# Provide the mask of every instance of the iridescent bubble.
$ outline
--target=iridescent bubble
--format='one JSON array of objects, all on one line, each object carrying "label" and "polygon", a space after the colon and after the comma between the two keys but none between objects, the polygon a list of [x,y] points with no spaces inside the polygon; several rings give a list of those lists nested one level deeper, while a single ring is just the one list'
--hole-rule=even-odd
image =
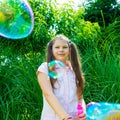
[{"label": "iridescent bubble", "polygon": [[103,116],[98,117],[98,119],[96,120],[120,120],[120,111],[113,110],[109,112],[108,113],[103,115]]},{"label": "iridescent bubble", "polygon": [[48,65],[48,67],[49,73],[48,74],[51,78],[56,79],[62,76],[64,72],[65,69],[63,68],[65,68],[65,64],[63,62],[56,60],[51,61]]},{"label": "iridescent bubble", "polygon": [[94,102],[91,102],[87,104],[86,115],[87,115],[87,119],[90,120],[95,120],[96,116],[98,116],[100,112],[99,108],[102,106],[98,103]]},{"label": "iridescent bubble", "polygon": [[[120,120],[120,111],[116,110],[112,110],[109,112],[110,113],[101,119],[103,120],[103,118],[106,118],[106,120],[113,120],[113,118],[116,120]],[[99,118],[99,120],[100,120],[100,119]]]},{"label": "iridescent bubble", "polygon": [[114,120],[110,118],[115,118],[116,116],[117,120],[120,118],[120,104],[111,103],[105,102],[95,102],[97,103],[93,102],[91,102],[87,105],[86,110],[86,112],[87,120]]},{"label": "iridescent bubble", "polygon": [[20,39],[26,37],[32,32],[34,24],[34,17],[33,12],[30,6],[26,0],[0,0],[0,35],[7,38],[14,39]]}]

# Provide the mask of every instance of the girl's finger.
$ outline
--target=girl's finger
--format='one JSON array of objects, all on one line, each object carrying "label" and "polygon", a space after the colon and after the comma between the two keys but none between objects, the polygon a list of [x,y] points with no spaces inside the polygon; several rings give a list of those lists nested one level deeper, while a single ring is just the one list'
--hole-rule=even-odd
[{"label": "girl's finger", "polygon": [[84,114],[81,114],[77,117],[82,118],[86,116],[87,115],[83,113]]}]

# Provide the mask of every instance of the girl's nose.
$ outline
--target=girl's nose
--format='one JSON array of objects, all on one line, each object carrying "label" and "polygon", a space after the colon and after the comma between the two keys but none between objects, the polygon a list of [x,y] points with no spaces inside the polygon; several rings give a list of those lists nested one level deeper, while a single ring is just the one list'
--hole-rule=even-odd
[{"label": "girl's nose", "polygon": [[60,48],[59,51],[63,51],[63,48]]}]

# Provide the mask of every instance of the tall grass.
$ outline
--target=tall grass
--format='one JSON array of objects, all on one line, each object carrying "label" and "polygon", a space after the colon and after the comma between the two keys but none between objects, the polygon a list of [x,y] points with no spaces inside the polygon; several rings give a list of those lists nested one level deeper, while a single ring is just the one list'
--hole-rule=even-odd
[{"label": "tall grass", "polygon": [[120,103],[120,86],[119,88],[120,80],[120,45],[119,47],[120,36],[118,31],[120,30],[119,27],[120,27],[119,22],[114,22],[114,23],[108,26],[108,27],[104,29],[102,27],[102,31],[105,31],[103,32],[99,31],[96,35],[96,38],[93,31],[93,36],[92,36],[86,39],[85,44],[86,45],[82,44],[84,41],[80,43],[80,49],[82,57],[82,62],[83,68],[85,75],[86,82],[85,87],[85,91],[84,96],[87,103],[93,101],[97,102],[98,101],[105,101],[117,103]]},{"label": "tall grass", "polygon": [[2,52],[1,57],[0,77],[0,119],[3,120],[39,120],[40,118],[41,111],[42,107],[42,96],[40,88],[37,81],[36,72],[37,68],[40,64],[42,60],[42,57],[43,55],[37,53],[35,54],[32,53],[28,55],[21,55],[17,56],[12,53],[11,52],[9,48],[5,48],[7,49],[4,49],[4,55]]},{"label": "tall grass", "polygon": [[112,102],[116,103],[120,103],[120,85],[119,87],[120,81],[120,62],[119,55],[112,53],[108,50],[105,56],[103,55],[101,51],[100,52],[97,48],[93,50],[95,51],[86,50],[86,53],[83,58],[83,64],[85,75],[86,81],[85,92],[85,96],[86,102],[95,101],[95,102],[102,101]]}]

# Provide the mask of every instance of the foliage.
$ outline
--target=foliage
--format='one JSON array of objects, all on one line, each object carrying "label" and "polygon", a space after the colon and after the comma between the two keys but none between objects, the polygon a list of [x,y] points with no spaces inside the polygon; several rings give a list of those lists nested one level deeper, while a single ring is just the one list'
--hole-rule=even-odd
[{"label": "foliage", "polygon": [[92,22],[98,22],[100,26],[104,27],[109,25],[109,24],[113,22],[120,16],[120,12],[119,3],[117,3],[117,0],[104,0],[106,1],[98,0],[93,0],[95,1],[91,0],[88,0],[88,2],[85,6],[85,14],[86,12],[85,16],[85,20],[88,20]]},{"label": "foliage", "polygon": [[84,18],[84,9],[85,8],[81,7],[77,10],[73,9],[72,5],[67,3],[65,4],[64,4],[60,7],[59,8],[55,6],[54,5],[55,9],[54,16],[55,20],[53,21],[55,21],[54,25],[55,25],[53,28],[56,33],[57,34],[62,33],[69,37],[73,42],[75,42],[82,52],[84,52],[84,50],[86,47],[90,47],[92,48],[97,46],[99,42],[99,38],[98,40],[100,33],[101,35],[101,30],[99,25],[97,24],[99,23],[92,23],[88,21],[85,21]]},{"label": "foliage", "polygon": [[53,33],[50,29],[52,24],[53,24],[54,20],[54,16],[53,15],[54,11],[52,7],[51,2],[48,0],[37,0],[35,3],[33,0],[29,0],[29,2],[33,10],[34,14],[34,21],[35,21],[34,25],[34,29],[29,39],[30,39],[31,44],[34,51],[38,52],[43,49],[43,45],[44,47],[51,38]]},{"label": "foliage", "polygon": [[101,33],[101,31],[99,25],[96,23],[92,23],[88,21],[80,20],[82,21],[77,24],[79,25],[75,25],[79,28],[76,28],[75,32],[75,36],[72,40],[76,43],[82,53],[84,53],[86,48],[89,48],[91,50],[97,47],[98,47],[99,43],[99,37]]},{"label": "foliage", "polygon": [[69,36],[70,34],[70,36],[74,35],[74,30],[75,24],[74,26],[75,11],[71,2],[71,4],[64,3],[66,4],[62,4],[64,5],[58,7],[55,3],[54,6],[53,5],[55,11],[54,14],[54,24],[53,28],[55,32],[55,34],[60,34],[62,33],[67,35],[65,36]]},{"label": "foliage", "polygon": [[102,52],[103,50],[105,53],[108,46],[111,52],[114,51],[114,53],[119,54],[120,52],[120,35],[118,34],[120,31],[120,22],[118,21],[116,21],[111,24],[105,29],[104,30],[103,35],[105,39],[104,38],[104,42],[103,40],[101,44],[102,44]]}]

